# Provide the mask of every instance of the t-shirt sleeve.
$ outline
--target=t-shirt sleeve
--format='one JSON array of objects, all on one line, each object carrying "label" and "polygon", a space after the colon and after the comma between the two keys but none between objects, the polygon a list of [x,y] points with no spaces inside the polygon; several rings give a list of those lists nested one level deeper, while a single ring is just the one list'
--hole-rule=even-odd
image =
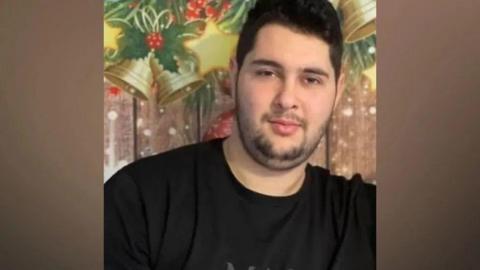
[{"label": "t-shirt sleeve", "polygon": [[375,269],[376,253],[376,186],[363,182],[360,175],[355,175],[350,181],[340,181],[339,183],[341,198],[339,201],[341,206],[338,218],[340,219],[342,224],[340,246],[337,255],[335,265],[332,269]]},{"label": "t-shirt sleeve", "polygon": [[111,270],[133,269],[144,270],[151,269],[149,266],[149,254],[147,228],[144,205],[140,191],[138,187],[131,177],[125,172],[121,170],[110,179],[104,186],[104,270]]},{"label": "t-shirt sleeve", "polygon": [[366,183],[362,183],[357,196],[355,204],[357,208],[355,213],[357,213],[356,218],[367,236],[369,245],[374,256],[376,253],[376,186],[371,184]]}]

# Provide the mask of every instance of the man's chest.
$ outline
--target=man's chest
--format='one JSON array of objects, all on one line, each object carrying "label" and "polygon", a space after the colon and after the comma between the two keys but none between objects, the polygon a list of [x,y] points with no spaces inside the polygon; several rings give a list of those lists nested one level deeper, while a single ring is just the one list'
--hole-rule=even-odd
[{"label": "man's chest", "polygon": [[198,213],[184,269],[188,270],[201,269],[210,269],[233,270],[243,269],[247,270],[279,270],[326,269],[333,258],[337,244],[333,229],[328,222],[316,215],[312,215],[311,205],[302,204],[279,207],[274,207],[263,205],[253,205],[247,202],[238,201],[233,203],[227,201],[219,207],[215,205],[205,204],[198,208]]}]

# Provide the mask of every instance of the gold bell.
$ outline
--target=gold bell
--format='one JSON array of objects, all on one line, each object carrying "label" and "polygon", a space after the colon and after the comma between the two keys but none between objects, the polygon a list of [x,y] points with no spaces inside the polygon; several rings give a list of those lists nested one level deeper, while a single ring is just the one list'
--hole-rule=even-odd
[{"label": "gold bell", "polygon": [[123,60],[117,64],[107,67],[104,72],[104,76],[112,83],[127,91],[136,97],[145,100],[149,99],[150,88],[151,88],[153,81],[153,75],[149,63],[150,55],[145,58],[134,60]]},{"label": "gold bell", "polygon": [[192,69],[186,69],[182,67],[179,68],[179,72],[171,72],[167,70],[164,70],[162,66],[158,64],[157,60],[152,58],[150,61],[151,69],[154,75],[154,79],[157,84],[158,90],[158,105],[163,106],[185,97],[191,94],[202,86],[206,82]]},{"label": "gold bell", "polygon": [[336,10],[338,6],[338,4],[340,0],[329,0],[329,1]]},{"label": "gold bell", "polygon": [[353,43],[369,36],[376,31],[376,0],[340,0],[339,7],[343,15],[344,20],[343,27],[345,38],[345,43]]}]

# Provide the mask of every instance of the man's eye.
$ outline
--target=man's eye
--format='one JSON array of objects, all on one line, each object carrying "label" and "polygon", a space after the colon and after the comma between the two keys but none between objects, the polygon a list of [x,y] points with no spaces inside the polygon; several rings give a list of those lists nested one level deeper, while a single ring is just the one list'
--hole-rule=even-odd
[{"label": "man's eye", "polygon": [[322,81],[319,79],[311,77],[307,77],[306,79],[305,77],[305,82],[308,84],[312,85],[313,84],[318,84],[318,85],[322,84]]},{"label": "man's eye", "polygon": [[274,72],[266,70],[259,70],[254,73],[258,76],[268,77],[276,75],[275,74]]}]

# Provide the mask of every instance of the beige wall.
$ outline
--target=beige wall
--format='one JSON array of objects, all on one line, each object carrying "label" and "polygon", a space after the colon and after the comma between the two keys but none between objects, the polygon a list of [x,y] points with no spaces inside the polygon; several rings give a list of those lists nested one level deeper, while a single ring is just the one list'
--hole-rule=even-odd
[{"label": "beige wall", "polygon": [[[7,269],[102,269],[102,144],[103,140],[102,109],[102,1],[4,1],[0,2],[0,175],[0,268]],[[379,181],[378,216],[378,269],[476,269],[480,242],[479,227],[478,173],[480,126],[478,45],[480,38],[477,21],[480,2],[472,0],[445,1],[419,1],[406,0],[382,2],[378,7],[378,87],[382,89],[378,98],[378,158],[377,177]]]}]

